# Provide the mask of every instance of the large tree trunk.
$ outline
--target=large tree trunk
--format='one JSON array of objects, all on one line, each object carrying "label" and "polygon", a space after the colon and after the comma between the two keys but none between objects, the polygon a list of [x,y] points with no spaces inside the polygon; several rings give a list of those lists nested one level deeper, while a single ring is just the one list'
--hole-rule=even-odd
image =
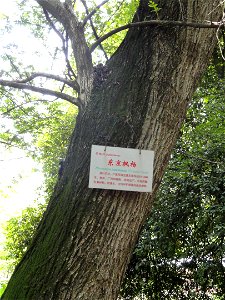
[{"label": "large tree trunk", "polygon": [[[17,267],[4,294],[3,299],[55,300],[72,299],[112,300],[117,299],[121,282],[141,228],[149,213],[156,193],[184,118],[187,107],[201,75],[205,69],[215,44],[215,30],[152,26],[144,28],[133,28],[129,30],[124,41],[105,67],[100,67],[96,70],[91,97],[86,109],[79,114],[75,131],[72,137],[66,160],[64,172],[57,185],[49,205],[30,248],[21,262]],[[92,189],[88,189],[88,180],[91,144],[148,149],[155,151],[153,193],[145,193]],[[163,0],[159,2],[161,19],[180,20],[195,19],[200,20],[209,19],[208,15],[213,10],[213,18],[219,17],[219,8],[213,9],[219,5],[219,1],[210,0],[182,1],[182,7],[179,0]],[[144,20],[150,16],[147,0],[142,1],[135,17],[139,21]]]}]

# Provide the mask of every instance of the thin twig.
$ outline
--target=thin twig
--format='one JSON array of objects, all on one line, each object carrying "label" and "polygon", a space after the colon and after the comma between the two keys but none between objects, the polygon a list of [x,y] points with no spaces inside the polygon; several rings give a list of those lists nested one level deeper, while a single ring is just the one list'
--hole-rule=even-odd
[{"label": "thin twig", "polygon": [[48,22],[50,26],[60,38],[62,40],[64,40],[63,34],[58,30],[53,22],[50,17],[47,11],[48,10],[43,9],[46,19]]},{"label": "thin twig", "polygon": [[[86,25],[87,21],[91,19],[92,16],[96,13],[99,8],[109,1],[110,0],[106,0],[104,1],[97,6],[96,7],[92,12],[88,13],[88,14],[84,19],[82,25],[84,27]],[[82,3],[85,2],[87,1],[82,1]]]},{"label": "thin twig", "polygon": [[[18,105],[15,100],[14,102],[14,99],[10,98],[10,101],[13,103],[14,107],[17,107]],[[28,115],[28,114],[24,109],[23,107],[18,108],[25,114],[23,115]]]},{"label": "thin twig", "polygon": [[[96,30],[91,17],[91,13],[90,15],[89,12],[86,2],[87,1],[82,0],[81,1],[83,4],[87,14],[87,16],[89,16],[88,20],[90,21],[90,24],[94,35],[97,41],[98,39],[99,41],[99,37]],[[106,59],[107,61],[108,59],[108,58],[107,54],[104,49],[101,43],[99,45],[100,48],[103,52]],[[106,2],[109,0],[105,1]]]},{"label": "thin twig", "polygon": [[66,64],[68,69],[72,74],[74,77],[75,78],[77,77],[72,68],[68,58],[68,38],[66,35],[66,40],[64,37],[62,33],[58,30],[53,22],[50,17],[47,11],[48,10],[43,9],[46,19],[51,27],[60,38],[62,42],[62,47],[65,58]]},{"label": "thin twig", "polygon": [[106,31],[105,28],[107,28],[108,25],[106,24],[112,23],[113,25],[113,20],[114,20],[117,13],[121,8],[124,4],[125,0],[119,0],[121,1],[117,1],[116,6],[117,4],[115,11],[109,15],[109,16],[105,22],[103,22],[105,23],[101,25],[103,25],[101,28],[101,32],[100,34],[104,33]]},{"label": "thin twig", "polygon": [[225,62],[225,57],[223,52],[224,52],[222,48],[219,36],[219,32],[220,32],[222,26],[224,29],[225,25],[225,12],[223,15],[222,22],[221,20],[220,25],[217,30],[216,35],[217,39],[220,52],[223,59]]},{"label": "thin twig", "polygon": [[8,59],[13,70],[20,76],[21,76],[21,74],[18,67],[16,66],[11,56],[7,54],[6,55],[7,59]]},{"label": "thin twig", "polygon": [[20,109],[22,106],[22,108],[27,105],[29,105],[33,103],[40,102],[44,102],[51,103],[55,101],[57,99],[53,100],[37,99],[37,100],[26,102],[24,102],[20,104],[15,104],[17,105],[13,107],[2,113],[0,114],[3,116],[7,115],[12,111],[16,109]]},{"label": "thin twig", "polygon": [[0,139],[0,144],[3,144],[10,147],[15,147],[20,149],[24,149],[22,147],[16,144],[12,144],[12,142],[8,142],[1,140]]},{"label": "thin twig", "polygon": [[70,72],[74,78],[75,78],[76,80],[77,76],[73,70],[73,69],[70,63],[68,56],[68,45],[69,37],[67,32],[66,34],[66,38],[64,40],[63,46],[63,50],[65,57],[66,63],[68,70],[68,76],[71,78]]},{"label": "thin twig", "polygon": [[189,157],[191,157],[195,159],[210,163],[210,164],[223,165],[224,165],[224,162],[222,162],[214,161],[199,157],[200,156],[196,156],[189,153],[184,153]]}]

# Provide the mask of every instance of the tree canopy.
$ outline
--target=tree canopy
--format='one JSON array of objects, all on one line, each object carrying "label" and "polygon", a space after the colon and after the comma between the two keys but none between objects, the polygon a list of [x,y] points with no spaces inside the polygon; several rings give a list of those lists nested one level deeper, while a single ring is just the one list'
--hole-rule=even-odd
[{"label": "tree canopy", "polygon": [[[75,67],[75,63],[68,35],[56,19],[51,17],[46,10],[42,13],[38,4],[23,1],[18,3],[18,7],[21,12],[11,19],[7,16],[1,15],[2,29],[2,37],[6,32],[13,37],[17,32],[18,28],[22,28],[27,36],[33,34],[32,38],[34,41],[35,48],[23,49],[23,43],[15,42],[5,43],[3,47],[1,57],[4,68],[1,71],[1,76],[7,79],[1,79],[1,103],[0,108],[2,116],[6,121],[6,125],[2,122],[0,135],[1,143],[10,146],[17,146],[27,149],[33,145],[38,138],[37,136],[42,133],[42,129],[46,127],[49,132],[54,119],[61,116],[64,112],[58,108],[59,104],[54,104],[58,99],[62,99],[72,104],[80,105],[75,98],[79,89],[76,82],[76,74],[71,70]],[[130,24],[134,13],[137,8],[139,1],[137,0],[119,1],[99,1],[98,6],[95,1],[89,1],[88,7],[86,1],[74,1],[74,8],[78,16],[79,21],[83,22],[87,42],[90,47],[94,45],[104,33],[109,32],[109,37],[102,42],[98,42],[99,47],[93,56],[93,61],[95,65],[105,62],[116,50],[125,36],[126,30],[113,34],[113,28],[121,28],[126,24]],[[44,55],[51,63],[41,67],[35,65],[31,57],[32,55],[42,56]],[[211,22],[206,21],[195,26],[201,27],[215,27],[219,28],[224,25],[219,22]],[[149,6],[152,13],[156,18],[161,8],[153,1],[149,1]],[[49,51],[45,51],[40,46],[36,50],[37,44],[42,44]],[[38,92],[46,96],[42,97],[28,91]],[[13,121],[13,126],[9,127],[7,122],[9,119]],[[59,68],[59,62],[66,61],[64,66]],[[159,24],[164,26],[162,20],[156,20]],[[182,26],[194,26],[196,25],[187,23]],[[181,24],[175,22],[175,25],[181,26]],[[145,27],[149,24],[142,22]],[[31,140],[31,136],[35,139]]]}]

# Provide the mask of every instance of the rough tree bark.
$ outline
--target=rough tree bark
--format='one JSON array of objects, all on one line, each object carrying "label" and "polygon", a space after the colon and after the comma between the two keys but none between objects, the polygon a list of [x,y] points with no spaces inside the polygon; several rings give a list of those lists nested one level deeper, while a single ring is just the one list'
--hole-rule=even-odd
[{"label": "rough tree bark", "polygon": [[[153,200],[168,162],[171,151],[175,143],[190,100],[202,74],[206,67],[215,44],[215,29],[199,29],[195,28],[154,26],[130,28],[120,47],[104,67],[100,67],[92,73],[87,46],[79,51],[77,44],[78,40],[73,41],[73,33],[70,29],[78,30],[80,25],[75,23],[73,14],[60,15],[59,1],[43,1],[38,2],[68,28],[74,50],[88,57],[88,66],[83,66],[79,58],[81,93],[86,106],[80,110],[66,159],[64,172],[57,185],[46,212],[39,226],[31,246],[15,271],[4,294],[2,299],[27,299],[31,300],[82,299],[110,300],[117,299],[121,282],[141,228],[151,209]],[[155,150],[153,193],[145,193],[88,189],[88,179],[91,144],[148,149]],[[211,18],[218,20],[220,16],[219,0],[181,0],[160,0],[160,20],[171,20],[202,21]],[[141,21],[156,17],[149,10],[147,0],[141,0],[134,21]]]}]

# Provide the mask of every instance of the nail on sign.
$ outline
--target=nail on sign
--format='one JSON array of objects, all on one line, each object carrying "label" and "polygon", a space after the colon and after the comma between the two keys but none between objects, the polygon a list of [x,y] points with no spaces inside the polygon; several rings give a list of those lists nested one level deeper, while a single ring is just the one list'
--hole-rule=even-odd
[{"label": "nail on sign", "polygon": [[125,148],[100,146],[96,145],[92,145],[90,170],[89,179],[89,188],[94,188],[115,190],[119,190],[143,192],[152,192],[153,169],[154,151]]}]

